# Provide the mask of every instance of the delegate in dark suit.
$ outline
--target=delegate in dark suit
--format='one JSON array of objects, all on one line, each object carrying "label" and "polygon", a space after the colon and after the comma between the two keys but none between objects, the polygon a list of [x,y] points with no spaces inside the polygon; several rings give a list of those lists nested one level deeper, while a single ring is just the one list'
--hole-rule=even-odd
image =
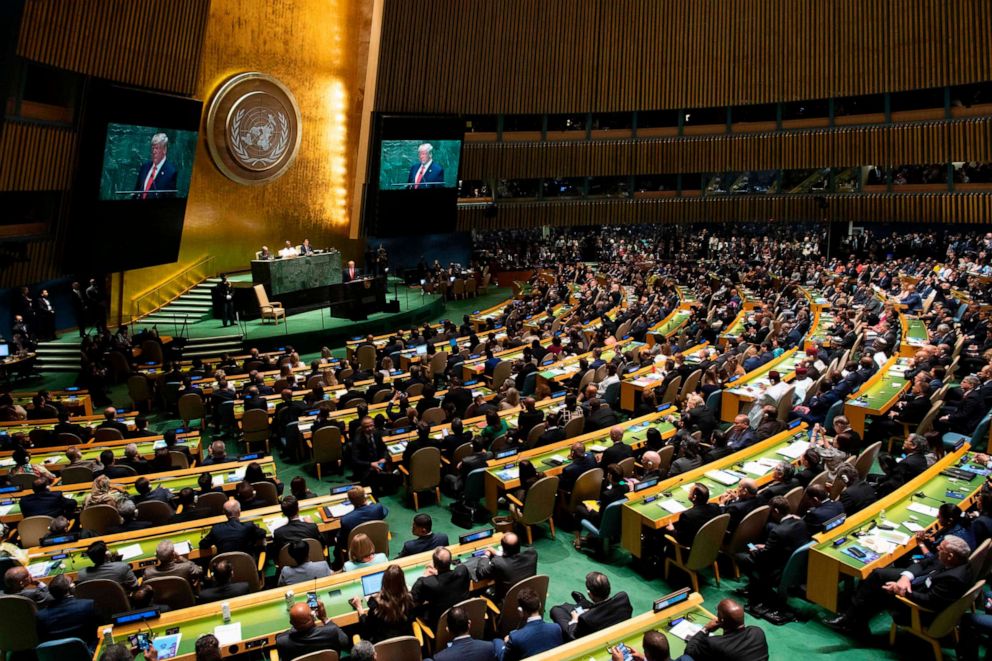
[{"label": "delegate in dark suit", "polygon": [[355,527],[364,522],[385,520],[389,510],[382,505],[377,503],[368,503],[357,508],[341,517],[337,540],[337,545],[339,549],[346,545],[348,536]]},{"label": "delegate in dark suit", "polygon": [[277,635],[276,645],[281,661],[288,661],[312,652],[328,649],[342,651],[351,647],[347,636],[333,621],[327,624],[315,626],[307,631],[301,631],[294,628]]},{"label": "delegate in dark suit", "polygon": [[448,648],[439,651],[433,656],[433,661],[495,661],[497,656],[492,642],[473,639],[467,635],[454,639]]},{"label": "delegate in dark suit", "polygon": [[72,596],[68,596],[37,612],[36,623],[40,642],[69,638],[80,638],[89,646],[93,646],[96,641],[96,633],[99,623],[93,600],[89,599],[78,599]]},{"label": "delegate in dark suit", "polygon": [[510,633],[500,656],[501,661],[518,661],[554,648],[562,644],[562,632],[558,625],[537,619],[533,619]]},{"label": "delegate in dark suit", "polygon": [[431,533],[405,542],[399,556],[400,558],[432,550],[442,546],[448,546],[449,542],[447,535],[443,533]]},{"label": "delegate in dark suit", "polygon": [[272,548],[277,552],[291,542],[306,539],[314,539],[318,541],[322,541],[322,536],[317,526],[311,522],[303,521],[299,519],[295,519],[289,521],[284,525],[276,529],[273,533],[273,541]]},{"label": "delegate in dark suit", "polygon": [[33,493],[22,498],[20,502],[21,513],[24,518],[35,516],[46,516],[55,517],[63,515],[69,516],[76,509],[77,505],[73,499],[67,498],[60,493],[48,491],[46,486],[45,491]]},{"label": "delegate in dark suit", "polygon": [[203,589],[198,596],[198,603],[208,603],[222,601],[249,594],[250,592],[250,584],[246,581],[240,581]]},{"label": "delegate in dark suit", "polygon": [[235,518],[231,518],[225,522],[214,524],[209,532],[200,542],[199,547],[204,549],[216,546],[218,554],[228,552],[239,551],[255,555],[259,552],[258,541],[265,539],[265,532],[253,523],[240,521]]},{"label": "delegate in dark suit", "polygon": [[[178,176],[178,170],[168,159],[158,169],[146,192],[136,193],[135,198],[140,199],[172,198],[176,196]],[[147,161],[140,167],[133,190],[138,191],[145,191],[148,176],[153,164],[152,161]],[[156,192],[158,191],[172,191],[170,192]]]},{"label": "delegate in dark suit", "polygon": [[765,661],[769,658],[767,642],[763,631],[755,626],[747,626],[732,632],[721,635],[707,635],[706,631],[701,631],[688,639],[684,653],[695,661],[721,661],[729,659],[736,661]]},{"label": "delegate in dark suit", "polygon": [[[421,177],[419,184],[430,184],[425,188],[439,188],[436,184],[443,183],[444,179],[444,168],[435,161],[431,161]],[[407,183],[413,185],[410,187],[417,187],[417,175],[423,165],[419,162],[412,165],[409,172]]]},{"label": "delegate in dark suit", "polygon": [[682,512],[673,525],[675,529],[674,537],[682,546],[690,546],[699,530],[703,525],[722,513],[721,506],[703,501],[695,503],[691,508]]},{"label": "delegate in dark suit", "polygon": [[538,559],[536,550],[532,548],[507,554],[507,549],[504,544],[504,556],[484,557],[477,568],[477,575],[480,581],[491,577],[494,581],[494,592],[496,599],[496,603],[501,603],[509,588],[518,582],[529,577],[536,575]]},{"label": "delegate in dark suit", "polygon": [[[428,626],[434,629],[439,621],[442,614],[456,604],[468,598],[469,594],[470,576],[467,567],[463,565],[458,565],[453,568],[446,568],[435,575],[429,575],[419,578],[414,584],[411,590],[411,596],[425,614]],[[433,564],[438,567],[438,554],[440,550],[435,552]],[[450,552],[445,551],[449,564],[450,562]]]}]

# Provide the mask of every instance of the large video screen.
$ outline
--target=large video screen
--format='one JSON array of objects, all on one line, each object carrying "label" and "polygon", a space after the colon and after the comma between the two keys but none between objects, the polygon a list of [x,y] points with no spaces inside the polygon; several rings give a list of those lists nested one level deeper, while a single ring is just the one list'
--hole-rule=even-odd
[{"label": "large video screen", "polygon": [[461,140],[427,139],[415,140],[383,140],[380,153],[380,164],[379,187],[385,191],[406,190],[429,190],[435,188],[457,188],[458,165],[460,160]]},{"label": "large video screen", "polygon": [[198,136],[196,131],[115,123],[110,123],[107,128],[101,175],[99,199],[116,201],[132,199],[141,200],[152,200],[175,197],[187,198]]},{"label": "large video screen", "polygon": [[91,79],[84,90],[80,128],[80,147],[72,193],[63,262],[68,272],[121,271],[175,262],[179,253],[202,112],[202,101],[125,87],[104,80]]},{"label": "large video screen", "polygon": [[377,115],[374,120],[374,138],[372,142],[368,173],[369,184],[365,192],[363,212],[363,228],[366,235],[383,237],[419,234],[443,234],[452,232],[455,228],[460,159],[464,133],[464,119],[452,116],[404,115]]}]

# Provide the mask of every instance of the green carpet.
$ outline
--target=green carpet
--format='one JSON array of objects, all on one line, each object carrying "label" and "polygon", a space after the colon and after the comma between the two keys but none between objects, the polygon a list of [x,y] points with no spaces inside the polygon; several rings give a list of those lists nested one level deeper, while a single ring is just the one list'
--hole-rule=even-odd
[{"label": "green carpet", "polygon": [[[559,530],[556,540],[552,540],[547,527],[534,527],[535,545],[539,555],[539,571],[551,576],[548,605],[572,601],[569,595],[572,590],[583,590],[585,573],[596,570],[609,575],[614,591],[626,591],[630,597],[635,615],[647,612],[657,597],[689,584],[687,578],[674,569],[669,582],[656,577],[646,578],[630,567],[630,557],[617,546],[608,562],[601,562],[571,549],[572,531]],[[909,635],[901,635],[893,649],[887,646],[889,618],[883,614],[873,621],[874,638],[868,646],[834,632],[820,623],[829,613],[798,598],[793,598],[790,603],[810,619],[805,623],[794,623],[779,627],[748,616],[747,621],[761,627],[768,637],[772,659],[798,658],[790,655],[811,655],[817,658],[842,658],[846,661],[874,661],[880,659],[929,658],[929,648]],[[384,498],[382,502],[390,509],[389,521],[393,537],[391,551],[394,556],[410,535],[414,509],[399,495]],[[733,580],[728,567],[718,588],[710,572],[704,572],[701,579],[705,607],[713,612],[722,598],[740,599],[732,592],[746,583]],[[327,476],[320,485],[308,465],[284,463],[277,455],[278,473],[281,480],[287,483],[295,476],[303,476],[315,493],[327,493],[330,485],[346,483],[343,476]],[[509,295],[508,290],[499,290],[472,300],[449,302],[442,318],[460,319],[463,314],[494,305]],[[451,524],[447,506],[451,500],[443,498],[442,503],[423,506],[420,510],[433,516],[436,531],[447,533],[452,542],[466,531]],[[70,384],[73,376],[56,374],[44,378],[42,387],[55,388]],[[177,422],[152,415],[152,427],[159,431],[178,426]],[[125,386],[116,386],[111,394],[114,401],[125,406],[129,405]],[[227,440],[229,453],[238,453],[238,447],[233,440]],[[335,354],[344,355],[341,348]],[[432,502],[426,496],[422,502]]]}]

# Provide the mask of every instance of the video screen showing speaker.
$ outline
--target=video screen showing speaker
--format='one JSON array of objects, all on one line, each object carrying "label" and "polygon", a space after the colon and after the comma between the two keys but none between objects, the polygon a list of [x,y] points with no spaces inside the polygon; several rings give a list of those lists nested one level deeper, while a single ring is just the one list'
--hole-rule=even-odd
[{"label": "video screen showing speaker", "polygon": [[374,123],[375,131],[369,170],[370,174],[365,203],[365,230],[367,235],[384,236],[450,233],[455,228],[459,169],[464,132],[464,119],[455,116],[377,115]]},{"label": "video screen showing speaker", "polygon": [[167,127],[155,127],[110,123],[107,128],[101,176],[99,200],[155,200],[173,197],[187,198],[198,136],[196,131],[183,130]]},{"label": "video screen showing speaker", "polygon": [[203,101],[120,86],[109,81],[92,78],[84,91],[80,124],[80,145],[68,217],[67,239],[63,261],[66,271],[121,271],[174,262],[178,257],[196,152]]}]

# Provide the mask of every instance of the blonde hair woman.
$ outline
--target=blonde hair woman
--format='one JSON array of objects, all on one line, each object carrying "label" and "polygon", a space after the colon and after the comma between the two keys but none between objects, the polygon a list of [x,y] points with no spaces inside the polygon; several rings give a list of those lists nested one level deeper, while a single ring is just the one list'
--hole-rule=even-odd
[{"label": "blonde hair woman", "polygon": [[344,563],[344,571],[351,571],[358,568],[388,561],[386,555],[382,553],[377,553],[373,542],[365,533],[358,533],[352,539],[348,547],[348,552],[349,560]]}]

